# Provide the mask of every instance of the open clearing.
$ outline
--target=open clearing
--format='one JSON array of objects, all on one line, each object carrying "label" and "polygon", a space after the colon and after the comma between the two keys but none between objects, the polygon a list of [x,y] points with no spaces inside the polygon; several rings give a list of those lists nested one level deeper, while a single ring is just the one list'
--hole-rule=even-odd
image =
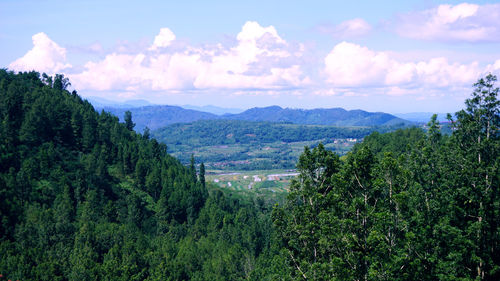
[{"label": "open clearing", "polygon": [[279,169],[277,170],[267,170],[245,171],[232,171],[230,172],[222,170],[207,170],[205,178],[206,178],[207,184],[209,182],[227,191],[234,191],[243,194],[264,195],[274,197],[279,197],[288,192],[288,189],[291,179],[299,174],[294,170],[287,170]]}]

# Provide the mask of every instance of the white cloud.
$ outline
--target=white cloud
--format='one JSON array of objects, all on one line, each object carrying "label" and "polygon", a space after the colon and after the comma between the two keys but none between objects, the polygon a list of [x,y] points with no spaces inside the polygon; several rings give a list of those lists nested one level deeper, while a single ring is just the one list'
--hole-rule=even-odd
[{"label": "white cloud", "polygon": [[149,49],[150,50],[154,51],[160,49],[158,48],[162,48],[170,46],[171,44],[176,38],[175,34],[168,28],[160,28],[160,33],[156,36],[152,45]]},{"label": "white cloud", "polygon": [[328,34],[336,38],[350,38],[357,37],[365,35],[371,31],[372,29],[371,25],[364,20],[360,18],[356,18],[342,22],[338,25],[334,25],[326,24],[318,26],[318,30],[323,33]]},{"label": "white cloud", "polygon": [[22,57],[16,60],[9,65],[9,68],[18,71],[29,71],[34,70],[53,74],[71,66],[70,64],[66,63],[66,49],[60,46],[49,38],[45,33],[41,32],[32,36],[33,48]]},{"label": "white cloud", "polygon": [[225,47],[219,44],[215,46],[199,48],[188,46],[182,49],[169,50],[161,48],[169,45],[175,36],[169,29],[163,28],[149,49],[158,51],[135,54],[126,54],[114,53],[106,56],[103,60],[96,62],[90,62],[85,65],[86,70],[81,73],[71,76],[75,86],[82,89],[105,90],[115,89],[144,91],[152,90],[215,89],[233,89],[237,90],[252,89],[278,89],[298,87],[311,81],[303,74],[299,62],[299,57],[303,54],[302,46],[291,46],[279,36],[274,26],[263,27],[255,22],[248,22],[243,25],[241,32],[236,36],[237,44],[232,47]]},{"label": "white cloud", "polygon": [[[71,73],[66,73],[75,88],[84,92],[106,92],[128,98],[143,94],[161,96],[167,93],[209,94],[218,93],[237,93],[249,96],[257,94],[278,97],[306,96],[327,98],[340,97],[390,96],[395,97],[410,95],[414,96],[446,93],[450,95],[465,92],[480,77],[489,72],[500,74],[500,59],[486,66],[483,60],[480,66],[473,57],[467,62],[455,62],[451,56],[445,57],[438,53],[420,55],[419,50],[409,57],[406,52],[377,51],[361,45],[345,42],[335,45],[325,57],[319,57],[303,44],[285,41],[273,26],[262,26],[255,22],[246,22],[229,46],[220,44],[193,46],[185,42],[177,42],[172,31],[163,27],[154,40],[136,46],[123,51],[118,50],[73,68],[66,60],[66,49],[51,40],[44,33],[34,34],[33,39],[34,48],[8,66],[15,70],[31,70],[44,71],[52,74],[70,69]],[[446,9],[440,13],[442,22],[448,23],[471,17],[475,10],[463,6],[462,10]],[[97,43],[94,48],[96,52],[105,52]],[[76,48],[69,48],[67,52],[72,52]]]},{"label": "white cloud", "polygon": [[273,26],[265,27],[260,26],[257,22],[251,21],[247,21],[244,25],[241,32],[237,36],[237,40],[241,42],[249,42],[254,43],[265,35],[267,35],[274,39],[276,43],[283,44],[287,44],[278,34],[276,30]]},{"label": "white cloud", "polygon": [[311,92],[313,95],[322,96],[335,96],[340,94],[337,90],[329,88],[325,89],[321,89],[315,90]]},{"label": "white cloud", "polygon": [[456,5],[440,5],[432,9],[404,14],[399,16],[393,24],[396,31],[400,36],[411,38],[424,40],[447,41],[480,42],[500,42],[500,36],[500,4],[494,4],[480,5],[463,3]]},{"label": "white cloud", "polygon": [[372,51],[365,47],[350,43],[343,42],[336,45],[329,54],[325,57],[325,71],[328,76],[327,81],[338,86],[345,86],[370,85],[377,84],[384,80],[385,73],[390,66],[391,62],[387,55],[384,53],[379,53]]},{"label": "white cloud", "polygon": [[487,66],[485,72],[495,73],[496,74],[500,74],[500,59],[499,59],[494,62],[494,63]]},{"label": "white cloud", "polygon": [[145,55],[141,53],[136,55],[119,54],[113,53],[114,54],[107,55],[103,61],[97,62],[89,62],[85,64],[86,70],[84,72],[74,75],[69,75],[75,86],[80,89],[89,89],[102,91],[105,90],[112,90],[116,89],[125,90],[128,86],[140,84],[142,79],[139,78],[145,74],[144,70],[141,65],[145,58]]},{"label": "white cloud", "polygon": [[[232,89],[241,88],[280,88],[288,86],[298,86],[308,81],[308,78],[302,78],[302,74],[299,65],[295,64],[284,66],[279,65],[280,61],[296,55],[289,52],[287,48],[288,44],[278,34],[274,26],[264,27],[255,22],[247,22],[242,28],[241,32],[237,35],[238,45],[218,55],[212,56],[210,60],[203,65],[200,72],[194,83],[195,88],[228,88]],[[262,65],[267,65],[263,68],[258,66]]]},{"label": "white cloud", "polygon": [[325,66],[324,70],[327,77],[328,82],[338,87],[384,87],[388,86],[411,87],[448,87],[454,85],[469,85],[475,81],[483,71],[479,67],[477,62],[473,62],[469,64],[449,63],[447,59],[442,57],[434,58],[427,61],[409,62],[405,62],[394,59],[386,52],[377,52],[353,43],[343,42],[336,45],[332,50],[325,58]]}]

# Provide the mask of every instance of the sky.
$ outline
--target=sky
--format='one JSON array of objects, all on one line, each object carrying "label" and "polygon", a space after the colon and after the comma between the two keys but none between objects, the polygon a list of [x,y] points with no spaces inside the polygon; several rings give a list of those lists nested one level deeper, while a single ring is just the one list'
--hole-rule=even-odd
[{"label": "sky", "polygon": [[395,113],[414,112],[453,112],[461,109],[478,79],[489,73],[500,75],[500,2],[483,1],[352,1],[225,1],[105,1],[1,0],[0,5],[0,67],[15,71],[36,71],[53,75],[60,72],[70,79],[72,86],[82,97],[98,97],[119,102],[135,99],[143,99],[158,104],[211,105],[242,109],[275,105],[293,108],[329,108],[338,107]]}]

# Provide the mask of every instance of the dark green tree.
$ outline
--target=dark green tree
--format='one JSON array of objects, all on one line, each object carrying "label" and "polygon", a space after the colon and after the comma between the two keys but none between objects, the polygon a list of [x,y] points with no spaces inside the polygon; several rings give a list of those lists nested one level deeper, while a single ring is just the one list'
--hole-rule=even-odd
[{"label": "dark green tree", "polygon": [[454,199],[460,212],[453,218],[462,230],[462,239],[467,252],[467,258],[462,261],[460,265],[470,268],[475,268],[474,273],[468,276],[481,280],[494,280],[500,278],[500,259],[497,254],[500,249],[498,244],[500,223],[498,219],[500,214],[498,207],[500,200],[499,185],[499,170],[500,148],[499,144],[500,104],[498,97],[499,88],[495,86],[496,76],[489,74],[474,84],[474,90],[471,98],[466,100],[466,108],[456,114],[456,119],[454,123],[453,142],[454,168],[453,174],[456,181],[451,183],[456,186],[458,192],[454,193]]},{"label": "dark green tree", "polygon": [[205,167],[204,163],[201,163],[200,165],[199,180],[202,185],[203,188],[206,188],[205,175]]},{"label": "dark green tree", "polygon": [[191,154],[190,163],[189,169],[191,174],[192,179],[196,182],[197,178],[195,164],[194,154]]},{"label": "dark green tree", "polygon": [[55,77],[53,84],[53,88],[57,90],[67,90],[68,87],[72,85],[71,84],[69,81],[69,78],[63,76],[65,75],[61,74],[56,74]]},{"label": "dark green tree", "polygon": [[135,125],[132,120],[132,114],[131,112],[127,110],[124,115],[124,120],[126,128],[131,131],[134,129]]}]

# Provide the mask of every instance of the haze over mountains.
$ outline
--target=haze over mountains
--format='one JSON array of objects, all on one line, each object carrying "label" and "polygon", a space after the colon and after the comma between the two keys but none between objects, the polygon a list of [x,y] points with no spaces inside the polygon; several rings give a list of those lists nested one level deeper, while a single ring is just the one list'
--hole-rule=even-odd
[{"label": "haze over mountains", "polygon": [[242,112],[246,110],[245,109],[237,108],[227,108],[210,105],[201,106],[187,105],[181,105],[182,108],[189,109],[206,112],[218,115],[229,114],[237,114]]},{"label": "haze over mountains", "polygon": [[[396,116],[403,119],[410,121],[422,123],[428,123],[430,119],[434,113],[432,112],[412,112],[410,113],[401,113],[393,114]],[[437,115],[437,120],[440,122],[446,122],[447,120],[447,113],[436,113]]]},{"label": "haze over mountains", "polygon": [[[259,121],[314,125],[355,126],[389,126],[402,124],[407,125],[413,124],[412,122],[387,113],[379,112],[369,112],[361,110],[346,110],[341,108],[319,109],[299,109],[283,108],[279,106],[259,107],[252,108],[239,113],[232,114],[228,113],[221,115],[203,111],[183,108],[179,106],[163,105],[132,106],[126,107],[129,102],[114,106],[106,105],[102,106],[96,105],[97,108],[103,109],[123,119],[126,110],[132,111],[133,120],[136,124],[136,130],[141,131],[146,127],[152,130],[158,129],[166,126],[170,124],[191,122],[199,120],[221,119],[234,120]],[[224,109],[213,106],[191,108],[207,108],[214,112],[224,113]],[[237,111],[237,109],[226,109],[228,110]]]},{"label": "haze over mountains", "polygon": [[408,124],[412,123],[387,113],[377,112],[374,113],[361,110],[346,110],[341,108],[319,109],[300,109],[282,108],[278,106],[272,106],[261,108],[253,108],[245,111],[239,114],[229,115],[223,116],[228,119],[238,120],[257,121],[280,122],[287,122],[297,124],[320,125],[349,126],[387,126],[404,123]]},{"label": "haze over mountains", "polygon": [[109,107],[118,108],[130,108],[146,106],[153,105],[155,105],[146,100],[140,99],[132,100],[128,100],[124,102],[118,102],[99,97],[91,96],[86,98],[96,109],[99,108]]},{"label": "haze over mountains", "polygon": [[216,119],[220,116],[210,113],[187,109],[178,106],[162,105],[155,105],[153,106],[146,106],[142,107],[126,108],[104,107],[102,109],[118,117],[123,121],[124,114],[128,110],[132,112],[133,123],[136,123],[135,130],[141,132],[146,127],[152,130],[158,129],[166,126],[170,124],[191,122],[199,120]]},{"label": "haze over mountains", "polygon": [[[133,108],[147,106],[161,106],[161,105],[153,103],[147,100],[141,99],[127,100],[123,102],[119,102],[99,97],[91,96],[86,98],[96,109],[111,108]],[[199,111],[206,112],[218,115],[222,115],[227,113],[232,114],[236,114],[245,111],[245,109],[239,108],[228,108],[211,105],[198,106],[186,104],[187,105],[174,105],[175,106],[179,106],[185,109],[190,109]]]}]

